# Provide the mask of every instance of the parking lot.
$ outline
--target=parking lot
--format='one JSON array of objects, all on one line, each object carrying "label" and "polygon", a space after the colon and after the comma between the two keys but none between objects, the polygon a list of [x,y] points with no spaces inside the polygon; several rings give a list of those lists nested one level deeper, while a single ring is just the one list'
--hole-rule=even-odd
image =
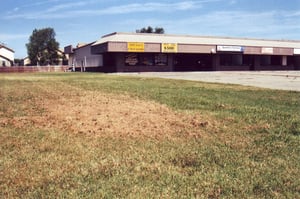
[{"label": "parking lot", "polygon": [[252,86],[264,88],[276,89],[283,90],[300,91],[300,71],[248,71],[246,72],[153,72],[131,73],[117,73],[117,75],[123,75],[143,77],[152,77],[172,79],[176,79],[196,81],[209,82],[215,83],[236,84],[248,86]]}]

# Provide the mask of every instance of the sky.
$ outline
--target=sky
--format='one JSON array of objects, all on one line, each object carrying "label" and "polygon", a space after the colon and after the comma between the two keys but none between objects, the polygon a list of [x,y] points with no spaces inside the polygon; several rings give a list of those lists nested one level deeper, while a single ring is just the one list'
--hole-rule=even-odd
[{"label": "sky", "polygon": [[296,40],[300,40],[300,0],[180,0],[152,0],[148,1],[132,0],[15,0],[0,0],[0,43],[4,43],[8,47],[15,51],[15,58],[25,58],[27,54],[26,44],[34,29],[40,29],[50,27],[54,29],[56,33],[56,39],[60,44],[60,48],[69,45],[75,46],[79,43],[89,43],[100,39],[103,35],[115,32],[134,32],[138,29],[149,26],[156,27],[163,27],[167,35],[168,34],[201,35],[208,36],[217,36],[251,38]]}]

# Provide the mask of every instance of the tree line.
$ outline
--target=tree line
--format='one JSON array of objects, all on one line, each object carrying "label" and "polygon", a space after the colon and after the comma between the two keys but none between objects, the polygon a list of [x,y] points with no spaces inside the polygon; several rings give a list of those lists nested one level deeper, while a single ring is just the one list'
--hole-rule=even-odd
[{"label": "tree line", "polygon": [[156,27],[154,28],[150,26],[146,27],[145,27],[141,29],[136,30],[136,33],[149,33],[160,34],[164,34],[165,32],[164,28],[160,27]]}]

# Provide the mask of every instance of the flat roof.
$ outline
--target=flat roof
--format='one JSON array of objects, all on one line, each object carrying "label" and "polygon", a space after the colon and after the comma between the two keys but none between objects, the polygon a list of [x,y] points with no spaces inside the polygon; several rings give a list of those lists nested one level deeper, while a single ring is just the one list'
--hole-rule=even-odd
[{"label": "flat roof", "polygon": [[116,32],[104,36],[94,43],[93,46],[109,42],[133,42],[156,43],[170,43],[191,44],[214,45],[227,45],[242,46],[265,47],[271,47],[292,48],[300,48],[300,40],[279,40],[257,39],[244,38],[222,37],[203,36],[181,35],[158,34],[144,33],[126,33]]}]

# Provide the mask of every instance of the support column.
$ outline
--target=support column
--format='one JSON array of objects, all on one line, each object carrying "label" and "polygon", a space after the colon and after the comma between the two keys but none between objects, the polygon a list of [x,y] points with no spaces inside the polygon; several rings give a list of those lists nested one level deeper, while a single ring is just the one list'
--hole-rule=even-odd
[{"label": "support column", "polygon": [[116,71],[114,72],[123,72],[127,71],[124,69],[126,69],[125,62],[125,54],[123,53],[117,53],[110,55],[114,57],[113,64],[115,65],[116,69],[115,69]]},{"label": "support column", "polygon": [[282,56],[282,66],[287,66],[287,56]]},{"label": "support column", "polygon": [[213,54],[212,57],[212,62],[213,70],[215,71],[219,70],[220,66],[220,55],[218,54]]},{"label": "support column", "polygon": [[168,71],[174,71],[175,67],[175,55],[173,54],[167,54],[168,64],[168,69],[169,67]]},{"label": "support column", "polygon": [[257,70],[260,66],[261,65],[260,62],[260,56],[255,55],[254,58],[254,70]]}]

